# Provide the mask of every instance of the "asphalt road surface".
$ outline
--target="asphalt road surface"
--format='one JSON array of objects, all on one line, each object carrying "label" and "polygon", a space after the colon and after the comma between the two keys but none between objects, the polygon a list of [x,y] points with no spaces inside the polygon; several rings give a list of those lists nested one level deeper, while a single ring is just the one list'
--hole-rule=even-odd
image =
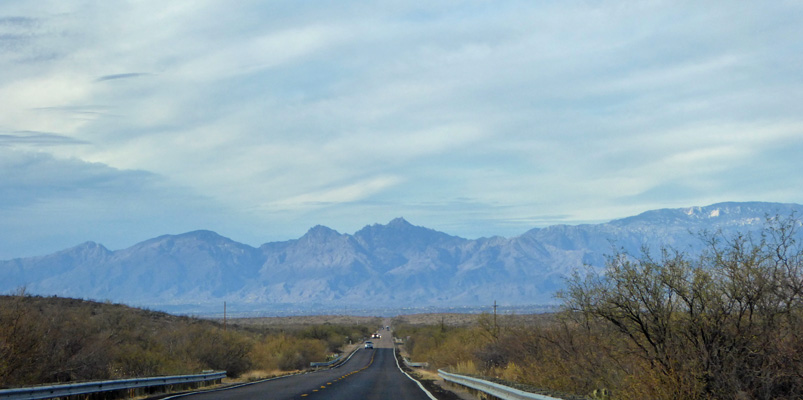
[{"label": "asphalt road surface", "polygon": [[296,399],[301,400],[326,399],[330,400],[347,399],[351,400],[358,399],[433,400],[430,396],[398,368],[394,353],[390,331],[380,331],[385,335],[380,339],[371,339],[376,347],[372,350],[361,348],[345,363],[336,368],[299,375],[285,377],[234,388],[181,396],[181,400],[206,400],[229,399],[233,400],[258,399]]}]

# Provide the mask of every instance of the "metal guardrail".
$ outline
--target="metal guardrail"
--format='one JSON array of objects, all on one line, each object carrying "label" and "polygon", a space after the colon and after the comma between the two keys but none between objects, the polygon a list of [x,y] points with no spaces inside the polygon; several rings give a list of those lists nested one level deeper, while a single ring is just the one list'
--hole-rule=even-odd
[{"label": "metal guardrail", "polygon": [[560,400],[558,398],[527,392],[492,382],[487,381],[480,379],[467,376],[449,373],[439,369],[438,374],[446,381],[471,388],[491,395],[502,400]]},{"label": "metal guardrail", "polygon": [[426,368],[430,365],[426,362],[411,362],[405,357],[403,357],[404,362],[407,367],[410,368]]},{"label": "metal guardrail", "polygon": [[346,360],[343,360],[345,353],[339,354],[337,358],[333,360],[326,362],[311,362],[310,365],[312,367],[325,367],[334,365],[339,363],[348,361],[361,347],[357,346],[351,352]]},{"label": "metal guardrail", "polygon": [[310,365],[312,367],[325,367],[330,366],[338,362],[342,359],[343,354],[339,354],[338,357],[330,361],[326,362],[311,362]]},{"label": "metal guardrail", "polygon": [[7,400],[26,400],[47,399],[66,396],[95,393],[110,391],[159,386],[163,386],[219,380],[226,376],[226,371],[192,375],[172,376],[103,381],[70,384],[8,389],[0,390],[0,399]]}]

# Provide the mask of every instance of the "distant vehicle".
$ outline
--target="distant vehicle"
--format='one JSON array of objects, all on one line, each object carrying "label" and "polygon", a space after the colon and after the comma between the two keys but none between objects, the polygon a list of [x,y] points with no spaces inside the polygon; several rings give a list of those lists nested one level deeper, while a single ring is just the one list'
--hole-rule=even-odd
[{"label": "distant vehicle", "polygon": [[377,333],[373,333],[375,334],[372,334],[372,338],[381,338],[381,335]]},{"label": "distant vehicle", "polygon": [[366,341],[364,347],[366,349],[373,349],[373,342],[369,341]]}]

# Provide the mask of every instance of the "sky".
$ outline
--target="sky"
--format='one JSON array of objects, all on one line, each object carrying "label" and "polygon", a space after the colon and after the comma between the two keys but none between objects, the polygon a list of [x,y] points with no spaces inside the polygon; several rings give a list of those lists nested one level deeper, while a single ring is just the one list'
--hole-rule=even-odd
[{"label": "sky", "polygon": [[250,245],[297,238],[319,223],[346,234],[397,218],[461,237],[516,236],[536,227],[609,221],[654,209],[702,206],[722,201],[803,202],[803,5],[800,1],[433,1],[149,1],[5,0],[0,3],[0,259],[42,255],[93,240],[115,251],[157,236],[206,229]]}]

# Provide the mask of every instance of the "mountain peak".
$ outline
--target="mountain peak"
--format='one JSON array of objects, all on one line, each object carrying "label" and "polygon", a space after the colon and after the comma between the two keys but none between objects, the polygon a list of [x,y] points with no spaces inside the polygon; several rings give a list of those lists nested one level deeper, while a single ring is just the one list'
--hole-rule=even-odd
[{"label": "mountain peak", "polygon": [[209,240],[213,240],[225,238],[216,232],[209,230],[196,230],[194,231],[187,232],[183,234],[177,235],[175,236],[180,237],[190,237],[200,239]]},{"label": "mountain peak", "polygon": [[91,257],[103,257],[112,253],[107,248],[100,244],[92,241],[88,241],[73,247],[63,250],[48,256],[41,256],[44,257],[49,257],[53,256],[58,257],[73,257],[82,258]]},{"label": "mountain peak", "polygon": [[304,237],[323,237],[336,236],[340,236],[340,233],[328,227],[321,225],[315,225],[314,227],[310,228]]},{"label": "mountain peak", "polygon": [[209,230],[197,230],[178,234],[168,234],[144,241],[134,246],[149,246],[167,243],[184,242],[192,242],[194,241],[210,243],[229,242],[233,242],[231,239],[224,237],[213,231]]},{"label": "mountain peak", "polygon": [[74,247],[74,248],[87,249],[93,249],[91,250],[97,249],[101,249],[106,250],[106,248],[102,245],[96,242],[92,241],[87,241],[85,242]]},{"label": "mountain peak", "polygon": [[399,217],[390,221],[387,225],[375,224],[366,226],[353,235],[360,243],[368,249],[373,249],[379,247],[396,250],[405,247],[420,249],[441,244],[447,241],[460,240],[460,239],[425,227],[413,225],[403,218]]},{"label": "mountain peak", "polygon": [[390,222],[386,225],[395,227],[408,226],[413,226],[407,220],[402,217],[397,217],[390,221]]},{"label": "mountain peak", "polygon": [[371,225],[367,225],[359,231],[355,233],[355,236],[359,236],[367,234],[371,235],[381,232],[385,233],[417,230],[428,231],[429,229],[422,227],[415,226],[402,217],[398,217],[385,224],[375,223]]},{"label": "mountain peak", "polygon": [[702,224],[711,223],[715,220],[719,220],[719,223],[746,224],[762,224],[768,215],[788,216],[792,215],[799,209],[801,205],[793,204],[758,202],[724,202],[703,206],[696,206],[681,208],[667,208],[647,211],[637,215],[611,221],[611,225],[622,226],[632,224],[653,224],[657,223],[677,225],[690,224]]}]

